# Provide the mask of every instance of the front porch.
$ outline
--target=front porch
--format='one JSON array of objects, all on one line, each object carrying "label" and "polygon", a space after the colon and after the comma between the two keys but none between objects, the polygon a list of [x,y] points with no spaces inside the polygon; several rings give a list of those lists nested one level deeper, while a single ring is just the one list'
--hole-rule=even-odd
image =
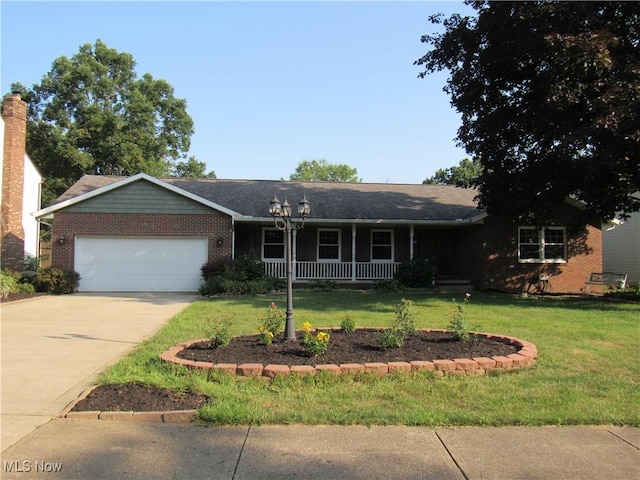
[{"label": "front porch", "polygon": [[[292,264],[292,278],[294,281],[305,280],[322,280],[351,281],[355,282],[360,281],[389,280],[393,278],[401,262],[324,262],[302,261],[294,261]],[[287,274],[286,269],[286,262],[282,261],[264,261],[265,271],[267,275],[279,278],[286,278]]]}]

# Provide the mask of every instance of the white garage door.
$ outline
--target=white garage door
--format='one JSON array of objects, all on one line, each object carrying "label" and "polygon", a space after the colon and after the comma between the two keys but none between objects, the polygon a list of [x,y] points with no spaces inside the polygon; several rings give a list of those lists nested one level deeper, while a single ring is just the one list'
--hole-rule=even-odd
[{"label": "white garage door", "polygon": [[77,237],[75,243],[75,270],[81,275],[79,291],[177,291],[194,292],[198,290],[200,279],[200,268],[208,259],[207,251],[208,242],[206,238],[185,238]]}]

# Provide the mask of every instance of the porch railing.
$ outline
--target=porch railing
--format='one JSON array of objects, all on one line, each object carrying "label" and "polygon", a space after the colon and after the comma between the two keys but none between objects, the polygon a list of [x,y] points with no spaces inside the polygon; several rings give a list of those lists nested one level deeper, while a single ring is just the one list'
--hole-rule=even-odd
[{"label": "porch railing", "polygon": [[[293,264],[293,280],[319,280],[323,279],[338,280],[375,280],[392,279],[396,272],[400,262],[377,263],[365,262],[318,262],[298,261]],[[264,262],[265,268],[265,273],[270,276],[281,278],[286,278],[286,262]]]}]

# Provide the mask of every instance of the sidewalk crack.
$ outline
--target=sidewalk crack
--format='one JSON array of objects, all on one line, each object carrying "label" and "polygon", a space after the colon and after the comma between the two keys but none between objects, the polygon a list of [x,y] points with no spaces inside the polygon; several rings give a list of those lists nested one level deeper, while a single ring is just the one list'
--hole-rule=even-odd
[{"label": "sidewalk crack", "polygon": [[626,443],[637,450],[640,450],[640,448],[628,441],[624,438],[621,437],[615,433],[608,429],[606,429],[608,433],[609,433],[619,439],[625,443]]},{"label": "sidewalk crack", "polygon": [[444,448],[451,459],[459,470],[463,476],[465,480],[469,480],[469,478],[465,472],[455,458],[443,440],[439,435],[437,431],[434,430],[434,433]]},{"label": "sidewalk crack", "polygon": [[239,454],[238,459],[235,466],[234,471],[231,478],[233,480],[235,479],[236,475],[245,447],[246,444],[251,430],[251,426],[250,424],[248,428]]}]

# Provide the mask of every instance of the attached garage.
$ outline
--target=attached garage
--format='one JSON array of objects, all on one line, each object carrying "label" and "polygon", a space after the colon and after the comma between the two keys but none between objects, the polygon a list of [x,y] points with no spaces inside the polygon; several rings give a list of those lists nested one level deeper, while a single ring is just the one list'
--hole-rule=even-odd
[{"label": "attached garage", "polygon": [[200,278],[200,267],[208,260],[208,238],[113,237],[77,236],[75,240],[75,256],[74,261],[75,269],[81,276],[79,291],[141,291],[150,292],[155,291],[194,292],[198,290]]}]

